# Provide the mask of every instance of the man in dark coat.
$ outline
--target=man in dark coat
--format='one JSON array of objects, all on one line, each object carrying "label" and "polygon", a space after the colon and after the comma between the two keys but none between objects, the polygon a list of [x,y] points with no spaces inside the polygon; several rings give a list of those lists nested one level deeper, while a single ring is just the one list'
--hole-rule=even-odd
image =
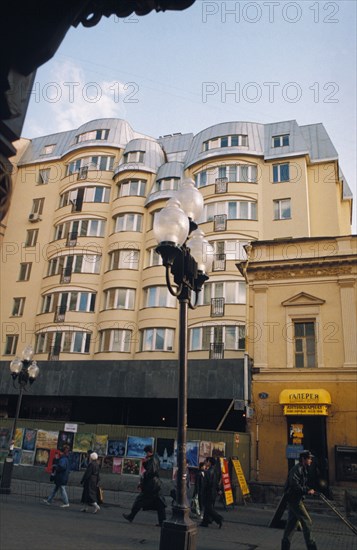
[{"label": "man in dark coat", "polygon": [[159,478],[159,472],[160,464],[159,459],[155,453],[154,455],[152,446],[148,445],[144,449],[146,456],[145,460],[143,462],[143,466],[145,470],[139,485],[141,492],[136,498],[133,504],[130,514],[123,514],[123,517],[130,522],[132,522],[135,516],[141,509],[146,510],[157,510],[158,518],[158,526],[161,526],[166,517],[165,507],[166,507],[164,498],[161,494],[161,482]]},{"label": "man in dark coat", "polygon": [[[98,456],[96,452],[92,452],[89,457],[90,461],[83,475],[81,482],[83,489],[81,501],[83,504],[91,506],[94,508],[93,513],[97,513],[100,508],[97,502],[98,485],[100,478],[99,471]],[[88,511],[86,506],[80,510],[83,512]]]},{"label": "man in dark coat", "polygon": [[214,521],[218,524],[219,528],[221,528],[223,524],[223,517],[217,513],[213,506],[217,495],[218,483],[217,471],[215,467],[216,463],[215,458],[209,457],[206,461],[207,468],[204,475],[203,482],[203,497],[204,515],[200,526],[207,527]]},{"label": "man in dark coat", "polygon": [[284,491],[288,502],[288,518],[282,539],[281,550],[289,550],[293,534],[299,522],[301,524],[306,545],[308,550],[317,550],[316,544],[312,537],[311,533],[312,521],[303,502],[304,496],[308,494],[312,495],[316,492],[307,486],[308,474],[308,469],[312,462],[313,456],[310,451],[304,450],[300,455],[299,463],[294,466],[289,472]]},{"label": "man in dark coat", "polygon": [[67,485],[70,471],[69,458],[69,446],[64,445],[63,449],[63,453],[59,460],[54,466],[54,482],[55,486],[52,492],[47,499],[44,499],[44,502],[49,505],[52,501],[58,491],[60,491],[63,503],[61,506],[63,509],[69,507],[69,502],[68,497],[65,486]]}]

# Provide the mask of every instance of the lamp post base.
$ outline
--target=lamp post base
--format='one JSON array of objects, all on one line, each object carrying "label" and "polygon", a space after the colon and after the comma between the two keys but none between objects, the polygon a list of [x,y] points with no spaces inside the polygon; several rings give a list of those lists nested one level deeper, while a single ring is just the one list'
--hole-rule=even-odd
[{"label": "lamp post base", "polygon": [[196,525],[189,517],[189,508],[185,507],[186,508],[173,507],[173,515],[171,519],[164,521],[161,531],[160,545],[159,550],[196,550],[196,543],[197,529]]}]

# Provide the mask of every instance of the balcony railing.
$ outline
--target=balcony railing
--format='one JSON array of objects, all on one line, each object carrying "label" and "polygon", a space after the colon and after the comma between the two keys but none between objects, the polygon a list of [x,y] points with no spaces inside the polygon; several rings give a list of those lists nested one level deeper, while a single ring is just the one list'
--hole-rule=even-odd
[{"label": "balcony railing", "polygon": [[55,311],[54,322],[64,322],[65,318],[66,311],[66,307],[64,306],[58,306]]},{"label": "balcony railing", "polygon": [[224,357],[224,344],[222,343],[212,343],[211,345],[210,343],[209,358],[212,359],[223,359]]},{"label": "balcony railing", "polygon": [[226,267],[226,254],[224,253],[214,254],[214,259],[212,267],[212,271],[225,271]]},{"label": "balcony railing", "polygon": [[225,308],[225,298],[221,297],[217,298],[212,298],[211,301],[211,309],[210,316],[213,317],[220,317],[224,316]]},{"label": "balcony railing", "polygon": [[227,216],[226,214],[223,214],[219,215],[215,215],[214,218],[214,230],[217,231],[224,231],[226,230],[227,220]]},{"label": "balcony railing", "polygon": [[228,178],[224,177],[220,178],[216,178],[215,181],[215,192],[216,194],[225,193],[227,192],[228,182]]},{"label": "balcony railing", "polygon": [[68,268],[64,268],[61,273],[60,281],[61,283],[66,284],[70,283],[71,279],[71,270],[68,270]]},{"label": "balcony railing", "polygon": [[59,359],[60,353],[60,349],[56,348],[58,347],[54,347],[50,349],[48,357],[48,360],[53,361],[58,361]]},{"label": "balcony railing", "polygon": [[67,237],[66,245],[67,247],[71,247],[76,246],[77,242],[78,234],[78,232],[70,232]]}]

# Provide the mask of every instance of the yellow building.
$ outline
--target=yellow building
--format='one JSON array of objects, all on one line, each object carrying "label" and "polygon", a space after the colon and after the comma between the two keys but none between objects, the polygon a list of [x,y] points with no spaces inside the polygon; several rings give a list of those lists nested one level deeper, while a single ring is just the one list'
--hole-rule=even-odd
[{"label": "yellow building", "polygon": [[357,481],[357,290],[357,236],[341,236],[339,237],[289,239],[251,242],[247,262],[240,264],[239,269],[245,274],[249,287],[247,330],[247,351],[254,361],[252,388],[252,416],[249,422],[253,445],[252,464],[253,478],[263,482],[282,483],[288,470],[303,448],[312,450],[320,471],[317,489],[322,489],[329,484],[353,486]]},{"label": "yellow building", "polygon": [[[148,419],[138,409],[139,400],[155,398],[157,418],[175,422],[176,364],[178,356],[178,306],[166,288],[164,272],[152,230],[154,217],[179,186],[183,177],[192,177],[204,198],[204,212],[199,223],[215,251],[213,270],[199,298],[198,307],[189,314],[189,414],[191,423],[216,428],[229,409],[225,422],[226,429],[245,430],[244,411],[234,409],[233,403],[244,398],[244,368],[246,305],[246,284],[235,263],[246,259],[244,246],[259,239],[345,235],[350,233],[352,196],[339,168],[337,153],[322,124],[299,126],[294,120],[270,124],[235,122],[217,124],[196,134],[173,134],[156,139],[134,131],[126,121],[118,119],[101,119],[88,122],[79,128],[23,142],[16,162],[11,206],[3,227],[1,305],[2,335],[0,392],[3,408],[13,409],[12,390],[9,386],[8,362],[29,343],[34,345],[36,357],[47,375],[36,382],[28,415],[48,415],[87,419],[106,410],[102,421],[140,422]],[[93,397],[103,400],[94,409]]]}]

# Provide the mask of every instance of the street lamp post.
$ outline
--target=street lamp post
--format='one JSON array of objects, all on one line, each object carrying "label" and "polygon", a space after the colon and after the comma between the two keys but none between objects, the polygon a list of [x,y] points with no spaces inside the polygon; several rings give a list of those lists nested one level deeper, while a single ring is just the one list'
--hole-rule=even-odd
[{"label": "street lamp post", "polygon": [[[34,352],[32,347],[28,345],[25,348],[22,353],[22,359],[17,357],[10,362],[10,370],[14,386],[19,389],[19,395],[17,401],[16,410],[12,428],[9,441],[9,451],[4,463],[2,473],[0,487],[0,493],[11,494],[11,484],[13,465],[13,456],[14,440],[16,432],[17,423],[19,416],[23,394],[26,389],[27,384],[33,384],[39,373],[39,368],[36,361],[32,359]],[[16,381],[18,385],[14,385]]]},{"label": "street lamp post", "polygon": [[[187,356],[188,342],[188,308],[195,309],[197,302],[197,297],[204,283],[209,278],[206,274],[211,268],[213,257],[213,249],[204,236],[202,231],[198,229],[194,219],[198,219],[203,209],[203,198],[199,191],[195,188],[192,180],[184,180],[178,192],[155,217],[154,226],[154,234],[159,245],[155,250],[161,255],[166,272],[166,282],[170,293],[177,297],[179,304],[179,367],[177,437],[177,460],[176,503],[173,507],[172,519],[164,522],[161,532],[160,550],[195,550],[197,530],[195,523],[190,519],[186,488],[187,465],[186,460],[187,418],[187,394],[188,366]],[[170,283],[170,272],[173,277],[175,286]],[[193,292],[196,297],[194,303],[190,300]]]}]

